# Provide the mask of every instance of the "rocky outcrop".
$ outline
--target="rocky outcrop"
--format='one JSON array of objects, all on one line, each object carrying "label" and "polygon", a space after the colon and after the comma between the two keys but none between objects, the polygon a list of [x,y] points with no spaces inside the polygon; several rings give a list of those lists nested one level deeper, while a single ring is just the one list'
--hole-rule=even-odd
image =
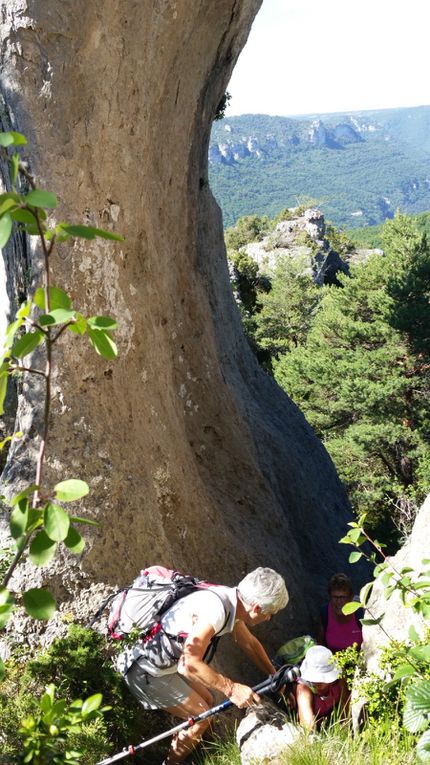
[{"label": "rocky outcrop", "polygon": [[[378,580],[374,586],[371,599],[368,606],[369,615],[373,618],[385,614],[380,626],[364,626],[363,631],[364,641],[363,646],[365,653],[368,672],[377,671],[380,651],[391,639],[397,641],[407,641],[410,626],[414,625],[418,633],[423,636],[426,626],[422,616],[402,604],[399,594],[395,592],[388,602],[384,596],[384,588]],[[428,570],[428,565],[422,563],[429,558],[430,542],[430,494],[418,513],[410,538],[394,557],[390,559],[394,568],[398,571],[404,567],[411,567],[417,573]]]},{"label": "rocky outcrop", "polygon": [[287,221],[283,220],[276,225],[275,229],[260,241],[248,244],[243,248],[249,256],[257,262],[262,273],[269,273],[274,267],[278,258],[284,256],[300,260],[304,265],[304,270],[318,285],[335,283],[337,272],[349,273],[348,263],[339,256],[331,247],[326,235],[324,215],[316,207],[304,210],[291,208]]},{"label": "rocky outcrop", "polygon": [[[9,0],[3,4],[1,61],[5,119],[29,138],[31,168],[44,186],[56,192],[60,202],[55,219],[87,222],[123,233],[125,243],[98,242],[66,244],[52,264],[54,282],[69,291],[78,310],[91,315],[100,313],[117,316],[119,357],[114,364],[100,359],[76,336],[58,345],[47,483],[78,475],[88,481],[92,490],[78,511],[100,523],[87,535],[87,548],[80,558],[57,558],[52,566],[19,571],[13,586],[47,584],[54,590],[64,611],[81,615],[100,601],[99,583],[107,588],[129,582],[143,565],[159,561],[231,585],[255,565],[268,564],[285,574],[292,602],[270,634],[274,643],[307,627],[316,602],[324,592],[328,576],[344,565],[344,548],[336,544],[350,515],[346,497],[329,457],[300,412],[270,378],[259,369],[246,343],[229,283],[220,211],[208,187],[207,160],[211,123],[261,0],[150,0],[98,3]],[[27,404],[27,431],[41,404],[41,391],[24,387],[18,416]],[[6,473],[9,492],[23,476],[10,467],[23,457],[25,446],[17,445]],[[88,597],[97,584],[97,599]]]},{"label": "rocky outcrop", "polygon": [[[226,120],[222,127],[216,125],[209,147],[209,163],[232,165],[250,157],[265,158],[272,159],[285,149],[307,143],[316,148],[340,148],[344,145],[363,141],[358,129],[352,125],[352,120],[334,124],[326,125],[321,119],[315,120],[309,124],[308,120],[299,121],[288,118],[280,118],[285,129],[278,135],[261,131],[259,136],[244,133],[243,129],[239,129],[233,124]],[[223,130],[227,135],[220,140]],[[257,124],[260,115],[256,115]]]}]

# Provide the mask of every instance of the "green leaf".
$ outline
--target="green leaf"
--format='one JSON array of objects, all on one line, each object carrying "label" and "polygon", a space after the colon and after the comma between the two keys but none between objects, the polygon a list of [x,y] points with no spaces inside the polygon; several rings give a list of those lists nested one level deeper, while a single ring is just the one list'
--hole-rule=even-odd
[{"label": "green leaf", "polygon": [[0,416],[4,414],[4,403],[6,396],[7,392],[8,380],[8,374],[2,373],[0,375]]},{"label": "green leaf", "polygon": [[85,546],[85,541],[79,533],[75,530],[73,526],[70,526],[67,536],[64,540],[64,544],[69,548],[72,553],[76,554],[80,554],[83,550]]},{"label": "green leaf", "polygon": [[[49,287],[50,306],[50,310],[63,309],[70,310],[72,307],[72,301],[68,294],[60,288],[53,286]],[[39,288],[35,290],[34,301],[41,310],[45,311],[45,289]]]},{"label": "green leaf", "polygon": [[4,193],[0,194],[0,205],[2,205],[5,200],[10,199],[17,203],[18,204],[22,204],[24,201],[24,197],[16,192],[17,191],[11,191]]},{"label": "green leaf", "polygon": [[382,621],[386,613],[382,613],[379,617],[375,618],[365,618],[360,620],[363,626],[372,626],[379,625]]},{"label": "green leaf", "polygon": [[44,693],[40,699],[39,704],[41,711],[46,715],[52,708],[53,704],[53,700],[50,693],[46,692],[47,693]]},{"label": "green leaf", "polygon": [[11,217],[17,222],[25,224],[35,225],[36,221],[35,214],[29,210],[19,208],[11,212]]},{"label": "green leaf", "polygon": [[79,313],[75,312],[75,316],[76,320],[73,324],[70,324],[67,329],[74,333],[78,335],[84,335],[87,329],[87,322],[85,318]]},{"label": "green leaf", "polygon": [[102,702],[102,693],[98,693],[91,696],[84,700],[82,707],[81,713],[83,718],[87,718],[91,713],[97,710],[100,706]]},{"label": "green leaf", "polygon": [[23,594],[23,600],[25,609],[29,615],[36,619],[43,620],[49,620],[53,615],[56,609],[56,603],[52,595],[44,589],[38,588],[33,588]]},{"label": "green leaf", "polygon": [[101,330],[95,330],[88,327],[88,333],[90,341],[99,355],[108,360],[112,360],[116,358],[117,354],[117,348],[115,343],[110,336],[109,333]]},{"label": "green leaf", "polygon": [[10,442],[19,441],[23,437],[23,433],[20,431],[15,432],[12,436],[8,436],[0,442],[0,451],[3,449],[6,444],[10,441]]},{"label": "green leaf", "polygon": [[45,565],[54,557],[57,547],[57,543],[48,537],[45,531],[41,530],[34,538],[31,543],[29,551],[29,556],[32,563],[37,566],[41,566]]},{"label": "green leaf", "polygon": [[67,502],[73,501],[81,498],[85,496],[89,493],[89,487],[87,483],[78,479],[68,479],[70,480],[63,481],[59,483],[54,487],[56,500]]},{"label": "green leaf", "polygon": [[29,317],[31,311],[32,301],[33,300],[29,299],[28,300],[22,303],[18,311],[17,312],[16,317],[19,319],[25,319]]},{"label": "green leaf", "polygon": [[33,189],[25,198],[25,202],[32,207],[53,209],[57,207],[57,199],[55,195],[51,192],[39,189]]},{"label": "green leaf", "polygon": [[417,743],[416,749],[417,755],[421,762],[428,763],[430,762],[430,730],[426,730],[419,739]]},{"label": "green leaf", "polygon": [[71,519],[70,517],[71,522],[76,523],[84,524],[92,526],[98,526],[99,524],[98,522],[93,520],[75,516],[71,516]]},{"label": "green leaf", "polygon": [[62,308],[52,310],[46,314],[42,314],[39,319],[40,326],[52,326],[65,323],[71,321],[76,316],[74,311]]},{"label": "green leaf", "polygon": [[408,655],[412,656],[413,658],[419,661],[430,663],[430,644],[426,644],[428,645],[414,646],[409,650]]},{"label": "green leaf", "polygon": [[22,318],[11,323],[7,328],[5,336],[5,347],[10,348],[13,343],[14,338],[16,333],[23,323]]},{"label": "green leaf", "polygon": [[39,489],[39,488],[36,484],[32,484],[27,487],[12,497],[9,504],[12,507],[18,504],[23,499],[29,496]]},{"label": "green leaf", "polygon": [[409,640],[414,643],[419,641],[420,637],[414,625],[411,625],[408,632]]},{"label": "green leaf", "polygon": [[59,542],[64,540],[68,535],[70,523],[70,519],[67,513],[58,505],[51,503],[47,503],[44,510],[44,526],[46,533],[50,539]]},{"label": "green leaf", "polygon": [[87,239],[90,240],[94,239],[95,235],[92,228],[84,225],[70,225],[61,223],[57,225],[56,230],[60,232],[62,231],[66,232],[69,236]]},{"label": "green leaf", "polygon": [[117,329],[117,322],[110,317],[102,316],[89,317],[87,321],[89,326],[93,329],[109,330],[113,330]]},{"label": "green leaf", "polygon": [[11,175],[11,180],[12,186],[15,186],[18,175],[20,158],[19,154],[15,153],[10,159]]},{"label": "green leaf", "polygon": [[381,563],[376,565],[373,571],[373,574],[375,578],[386,569],[388,564],[385,561]]},{"label": "green leaf", "polygon": [[43,333],[36,329],[35,331],[26,333],[13,345],[11,353],[14,357],[22,358],[30,353],[43,341],[44,337]]},{"label": "green leaf", "polygon": [[27,144],[27,140],[25,136],[15,131],[10,131],[6,132],[0,132],[0,146],[6,148],[11,145],[23,145]]},{"label": "green leaf", "polygon": [[29,515],[29,509],[28,500],[24,499],[17,505],[13,509],[11,514],[9,523],[11,534],[14,539],[17,539],[25,534],[27,527]]},{"label": "green leaf", "polygon": [[394,683],[402,679],[413,676],[416,672],[415,668],[410,664],[406,663],[397,667],[395,671],[391,682]]},{"label": "green leaf", "polygon": [[360,528],[353,528],[348,532],[348,536],[352,542],[353,543],[358,546],[362,544],[365,540],[365,538],[362,533]]},{"label": "green leaf", "polygon": [[367,605],[366,604],[373,588],[373,582],[368,582],[361,588],[360,593],[360,601],[363,605]]},{"label": "green leaf", "polygon": [[5,587],[0,586],[0,606],[13,604],[14,601],[12,596],[9,590]]},{"label": "green leaf", "polygon": [[8,589],[4,587],[0,587],[0,629],[5,626],[14,608],[14,600],[11,594]]},{"label": "green leaf", "polygon": [[17,207],[17,205],[16,201],[8,197],[1,202],[0,203],[0,217],[4,215],[5,213],[9,211],[9,212]]},{"label": "green leaf", "polygon": [[71,236],[88,239],[91,240],[97,237],[117,241],[124,241],[124,238],[120,235],[113,232],[107,231],[93,227],[82,225],[73,225],[61,223],[56,228],[64,231]]},{"label": "green leaf", "polygon": [[406,702],[404,707],[403,720],[403,724],[408,731],[412,733],[416,733],[425,729],[428,724],[427,713],[428,715],[427,705],[424,705],[424,708],[416,704],[414,698],[410,698],[410,692],[416,690],[421,683],[415,683],[409,686],[406,691]]},{"label": "green leaf", "polygon": [[342,610],[343,614],[348,615],[353,613],[362,607],[361,603],[356,601],[352,601],[347,603],[342,607]]},{"label": "green leaf", "polygon": [[12,231],[12,219],[10,213],[5,213],[0,219],[0,250],[5,246],[9,239]]},{"label": "green leaf", "polygon": [[34,508],[30,507],[29,512],[28,522],[27,529],[27,533],[30,533],[35,530],[43,524],[43,510],[39,508]]},{"label": "green leaf", "polygon": [[[27,235],[34,236],[40,236],[40,231],[38,225],[34,224],[26,224],[26,226],[25,230]],[[45,234],[46,230],[46,226],[42,223],[40,223],[40,228]]]},{"label": "green leaf", "polygon": [[430,680],[423,680],[408,687],[406,691],[406,698],[413,704],[416,709],[430,715]]},{"label": "green leaf", "polygon": [[5,675],[5,668],[3,660],[0,657],[0,682],[4,679]]},{"label": "green leaf", "polygon": [[7,604],[3,605],[0,605],[0,629],[2,629],[7,623],[14,609],[14,605],[12,604]]},{"label": "green leaf", "polygon": [[352,563],[350,564],[357,562],[363,555],[363,553],[358,551],[354,551],[350,553],[349,558],[349,563]]}]

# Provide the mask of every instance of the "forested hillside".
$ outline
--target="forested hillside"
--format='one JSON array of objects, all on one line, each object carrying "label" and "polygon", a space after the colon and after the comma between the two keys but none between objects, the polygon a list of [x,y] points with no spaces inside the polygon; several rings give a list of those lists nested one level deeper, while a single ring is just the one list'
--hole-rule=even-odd
[{"label": "forested hillside", "polygon": [[243,115],[214,122],[209,152],[211,186],[222,208],[225,226],[231,225],[241,216],[254,213],[273,217],[284,207],[314,200],[327,218],[337,224],[351,228],[380,223],[393,216],[397,208],[409,214],[430,210],[430,106],[411,108],[338,114],[309,115],[295,119],[262,115]]},{"label": "forested hillside", "polygon": [[225,232],[228,254],[233,270],[233,284],[250,343],[259,360],[302,410],[331,455],[348,492],[357,515],[367,514],[369,524],[383,541],[395,548],[400,535],[409,531],[417,509],[429,490],[430,442],[430,423],[428,405],[430,386],[430,251],[426,236],[412,217],[399,215],[386,223],[382,232],[383,253],[375,252],[358,262],[351,242],[330,226],[326,233],[331,245],[347,259],[349,273],[338,271],[336,281],[318,286],[315,275],[298,248],[283,249],[262,274],[252,254],[257,250],[249,243],[260,241],[264,248],[269,231],[274,242],[284,224],[281,215],[277,222],[252,216],[240,219],[236,227]]}]

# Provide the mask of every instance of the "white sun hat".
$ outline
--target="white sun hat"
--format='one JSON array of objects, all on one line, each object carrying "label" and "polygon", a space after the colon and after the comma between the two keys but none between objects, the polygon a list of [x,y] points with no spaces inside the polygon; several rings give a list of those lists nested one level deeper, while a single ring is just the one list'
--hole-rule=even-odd
[{"label": "white sun hat", "polygon": [[301,665],[301,679],[310,683],[329,683],[333,682],[339,678],[340,673],[334,662],[334,658],[332,652],[324,646],[317,645],[311,647],[307,650],[306,655]]}]

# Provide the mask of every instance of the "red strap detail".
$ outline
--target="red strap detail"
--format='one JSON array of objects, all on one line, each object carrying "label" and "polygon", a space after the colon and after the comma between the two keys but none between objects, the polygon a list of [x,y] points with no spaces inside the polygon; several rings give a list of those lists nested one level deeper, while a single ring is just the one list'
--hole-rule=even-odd
[{"label": "red strap detail", "polygon": [[115,639],[121,639],[124,637],[122,633],[116,632],[116,628],[120,620],[121,612],[128,591],[129,590],[125,589],[122,594],[120,601],[117,605],[115,611],[112,616],[108,623],[108,629],[111,637]]},{"label": "red strap detail", "polygon": [[136,753],[135,749],[133,745],[130,745],[128,749],[128,754],[132,756],[134,756]]},{"label": "red strap detail", "polygon": [[188,719],[188,724],[191,726],[195,724],[195,719],[191,717],[189,718]]},{"label": "red strap detail", "polygon": [[152,639],[162,628],[160,622],[157,622],[150,631],[147,635],[142,638],[142,642],[145,643]]}]

